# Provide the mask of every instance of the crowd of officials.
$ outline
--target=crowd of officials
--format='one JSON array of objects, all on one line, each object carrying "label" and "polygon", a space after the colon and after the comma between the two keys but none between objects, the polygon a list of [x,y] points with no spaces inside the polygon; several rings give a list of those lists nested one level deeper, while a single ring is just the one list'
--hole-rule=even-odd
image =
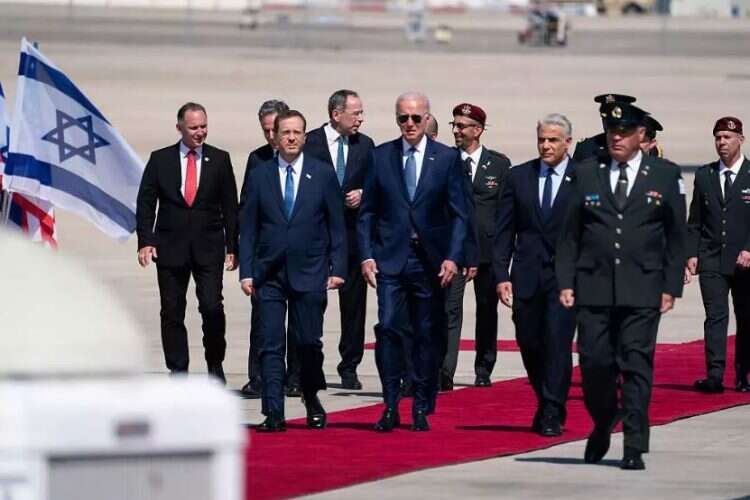
[{"label": "crowd of officials", "polygon": [[239,268],[241,288],[252,301],[248,382],[240,391],[246,397],[261,397],[264,419],[257,432],[285,431],[284,396],[302,396],[310,429],[324,429],[327,417],[317,392],[324,389],[322,338],[328,290],[338,290],[341,319],[338,371],[343,389],[361,390],[357,372],[364,350],[367,285],[376,289],[378,308],[375,355],[385,406],[373,429],[387,433],[400,425],[399,399],[413,397],[411,430],[428,432],[440,391],[452,391],[461,334],[463,293],[472,281],[476,299],[475,386],[489,387],[497,355],[498,301],[510,308],[522,359],[538,403],[530,430],[548,437],[563,433],[572,368],[572,342],[576,330],[585,405],[595,423],[585,449],[585,462],[598,463],[608,451],[612,427],[622,421],[624,434],[623,469],[644,469],[642,454],[649,451],[648,415],[658,323],[697,274],[705,309],[706,374],[693,385],[698,392],[723,392],[730,292],[737,324],[735,390],[750,392],[750,162],[742,155],[743,125],[737,117],[722,117],[712,127],[718,160],[697,169],[689,214],[680,167],[664,158],[656,136],[663,127],[630,96],[615,94],[596,96],[604,132],[578,143],[572,156],[572,124],[563,114],[548,114],[536,123],[538,158],[513,166],[508,157],[481,144],[487,116],[480,106],[464,102],[454,107],[450,124],[455,148],[436,141],[438,127],[426,95],[410,92],[397,97],[394,112],[400,136],[378,146],[360,130],[364,117],[363,103],[356,91],[338,90],[328,100],[329,121],[309,132],[304,115],[277,99],[263,103],[257,115],[267,143],[249,154],[239,197],[229,154],[206,143],[208,114],[201,104],[187,102],[177,113],[179,142],[151,154],[144,173],[137,201],[138,262],[143,266],[155,261],[161,301],[161,334],[167,368],[173,373],[187,372],[189,361],[185,321],[187,284],[193,276],[203,325],[203,343],[209,373],[225,381],[222,365],[226,349],[222,286],[223,271]]}]

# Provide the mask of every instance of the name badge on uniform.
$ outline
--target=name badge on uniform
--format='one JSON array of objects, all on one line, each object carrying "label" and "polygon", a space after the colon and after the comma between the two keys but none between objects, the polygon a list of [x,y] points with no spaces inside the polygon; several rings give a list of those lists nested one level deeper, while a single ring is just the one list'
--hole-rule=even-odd
[{"label": "name badge on uniform", "polygon": [[650,191],[646,193],[647,203],[648,204],[654,203],[654,204],[658,206],[661,205],[663,196],[662,195],[662,194],[656,191]]},{"label": "name badge on uniform", "polygon": [[601,203],[599,194],[595,193],[593,194],[589,194],[584,196],[584,206],[590,207],[594,206],[599,207],[597,206],[601,206]]},{"label": "name badge on uniform", "polygon": [[750,204],[750,188],[746,188],[741,190],[741,198],[745,204]]},{"label": "name badge on uniform", "polygon": [[490,189],[493,189],[498,187],[498,183],[497,178],[496,176],[486,176],[485,179],[485,186]]}]

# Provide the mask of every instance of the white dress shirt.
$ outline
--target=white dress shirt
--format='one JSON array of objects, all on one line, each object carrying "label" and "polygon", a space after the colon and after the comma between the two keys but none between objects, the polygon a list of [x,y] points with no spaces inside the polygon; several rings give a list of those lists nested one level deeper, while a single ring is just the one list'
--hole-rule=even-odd
[{"label": "white dress shirt", "polygon": [[[626,175],[628,180],[627,193],[625,194],[629,195],[635,182],[642,160],[643,156],[640,150],[639,150],[636,156],[627,162],[628,166],[626,169]],[[620,173],[619,163],[613,159],[610,165],[610,181],[613,194],[614,193],[617,185]]]},{"label": "white dress shirt", "polygon": [[481,144],[471,155],[462,150],[460,154],[462,162],[466,162],[466,158],[472,158],[471,167],[471,175],[472,183],[475,178],[477,170],[483,149]]},{"label": "white dress shirt", "polygon": [[329,151],[335,170],[338,159],[339,137],[342,137],[344,142],[343,148],[344,156],[344,163],[346,166],[346,161],[348,157],[349,145],[348,137],[340,135],[328,122],[323,128],[327,141]]},{"label": "white dress shirt", "polygon": [[280,154],[278,157],[279,173],[280,186],[283,200],[285,192],[287,172],[286,170],[288,165],[292,165],[292,172],[294,187],[294,192],[295,202],[299,189],[301,171],[303,164],[303,154],[302,152],[293,162],[289,163],[282,158]]},{"label": "white dress shirt", "polygon": [[[561,185],[569,162],[569,156],[566,155],[563,159],[557,166],[553,167],[553,173],[551,178],[552,182],[551,204],[554,204],[554,201]],[[546,181],[546,174],[549,167],[544,161],[541,161],[541,166],[539,174],[539,203],[541,208],[543,200],[544,185]]]},{"label": "white dress shirt", "polygon": [[740,154],[739,159],[731,166],[727,166],[721,159],[719,165],[719,182],[722,193],[722,197],[726,197],[726,193],[724,193],[725,172],[731,172],[731,179],[732,183],[734,183],[744,160],[744,155]]},{"label": "white dress shirt", "polygon": [[[181,183],[180,190],[183,196],[185,196],[185,184],[187,168],[187,156],[190,149],[181,140],[179,148],[180,150],[181,172]],[[203,156],[202,151],[202,145],[194,150],[196,154],[195,161],[196,159],[196,171],[197,175],[196,180],[196,193],[198,188],[200,180]]]},{"label": "white dress shirt", "polygon": [[420,178],[424,157],[427,141],[426,135],[425,134],[417,145],[413,146],[404,139],[402,137],[402,168],[405,168],[407,159],[409,155],[409,149],[413,147],[415,148],[414,156],[416,165],[416,186],[418,186]]}]

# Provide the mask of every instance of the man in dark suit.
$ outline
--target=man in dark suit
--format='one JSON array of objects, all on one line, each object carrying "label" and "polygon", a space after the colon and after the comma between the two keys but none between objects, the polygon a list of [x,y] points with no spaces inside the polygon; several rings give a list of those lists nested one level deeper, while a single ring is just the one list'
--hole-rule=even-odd
[{"label": "man in dark suit", "polygon": [[[572,129],[571,123],[564,115],[550,114],[537,123],[537,146],[540,157],[515,167],[508,174],[498,209],[497,235],[494,246],[496,291],[504,305],[512,308],[517,341],[521,350],[522,359],[538,402],[537,410],[532,423],[532,430],[544,436],[557,436],[561,434],[566,415],[566,406],[572,371],[572,342],[575,329],[575,315],[573,310],[566,309],[559,303],[559,291],[554,272],[555,248],[572,190],[575,164],[568,156]],[[512,273],[508,272],[512,257]]]},{"label": "man in dark suit", "polygon": [[742,121],[734,117],[723,117],[718,120],[713,128],[714,140],[719,161],[701,167],[696,173],[688,223],[689,237],[687,268],[690,274],[700,273],[700,287],[706,315],[704,330],[707,378],[695,381],[695,389],[711,394],[723,392],[723,379],[726,362],[726,345],[729,316],[728,295],[732,295],[737,328],[735,340],[735,389],[741,392],[749,392],[748,374],[750,367],[750,163],[740,151],[744,141]]},{"label": "man in dark suit", "polygon": [[248,295],[257,297],[261,345],[260,352],[262,379],[262,412],[267,418],[256,428],[260,432],[285,431],[283,387],[285,371],[284,363],[285,319],[288,306],[290,331],[295,335],[297,354],[300,364],[300,380],[308,427],[321,430],[326,424],[326,414],[316,393],[326,387],[323,365],[322,339],[324,313],[327,302],[326,289],[338,289],[343,284],[346,273],[346,240],[341,191],[334,171],[324,164],[302,153],[305,140],[305,119],[297,110],[278,113],[274,127],[274,134],[279,150],[278,158],[260,165],[250,173],[248,197],[241,213],[240,250],[240,274],[242,290]]},{"label": "man in dark suit", "polygon": [[[405,93],[396,100],[396,120],[401,131],[401,137],[377,147],[374,154],[374,163],[365,182],[358,227],[362,272],[368,284],[377,288],[379,325],[376,331],[376,360],[383,388],[385,409],[374,429],[383,432],[391,431],[400,421],[397,407],[402,369],[402,334],[411,336],[415,394],[412,411],[413,419],[412,429],[416,431],[430,430],[426,415],[434,410],[433,396],[438,374],[438,343],[443,329],[444,313],[443,290],[457,274],[459,265],[463,265],[463,248],[466,237],[469,214],[462,176],[462,169],[458,152],[427,138],[425,134],[426,119],[430,111],[428,97],[417,93]],[[403,329],[402,318],[408,318],[412,329]]]},{"label": "man in dark suit", "polygon": [[[587,443],[584,458],[587,463],[598,463],[609,449],[611,431],[620,415],[623,421],[624,443],[623,469],[638,470],[645,468],[641,455],[649,450],[648,410],[653,379],[653,359],[660,316],[670,310],[682,292],[686,233],[684,188],[678,166],[660,159],[643,155],[639,147],[645,132],[642,122],[646,113],[631,104],[616,104],[607,110],[606,122],[609,157],[585,162],[576,168],[575,186],[556,252],[556,269],[561,303],[567,308],[577,307],[578,345],[585,403],[595,425]],[[618,403],[618,381],[621,377],[620,398]]]},{"label": "man in dark suit", "polygon": [[[275,143],[273,133],[274,121],[278,113],[289,110],[288,105],[283,101],[274,99],[265,101],[261,106],[258,113],[259,121],[266,143],[251,152],[248,157],[243,182],[240,193],[240,210],[242,209],[249,191],[249,179],[251,171],[259,165],[275,158],[277,149]],[[247,398],[258,398],[261,394],[261,382],[259,348],[260,343],[258,338],[259,326],[258,308],[255,297],[251,297],[251,323],[249,339],[248,368],[248,382],[241,388],[240,393]],[[288,332],[286,348],[287,356],[286,392],[289,397],[299,397],[301,393],[299,387],[299,364],[296,358],[296,350],[294,344],[294,335]]]},{"label": "man in dark suit", "polygon": [[485,129],[486,113],[478,106],[468,103],[461,103],[453,108],[451,126],[456,146],[459,151],[464,168],[466,185],[472,208],[472,228],[466,253],[467,267],[451,284],[447,292],[446,314],[447,318],[447,336],[446,353],[441,367],[440,382],[441,390],[452,390],[454,376],[457,364],[462,325],[464,288],[466,283],[473,280],[476,300],[475,359],[475,387],[489,387],[492,383],[490,377],[497,358],[498,318],[497,306],[498,302],[492,268],[492,244],[495,237],[498,212],[498,203],[504,180],[510,168],[510,160],[504,155],[481,145],[481,136]]},{"label": "man in dark suit", "polygon": [[222,300],[223,269],[234,270],[237,265],[237,190],[229,154],[205,143],[207,132],[207,115],[204,107],[195,103],[187,103],[178,110],[176,127],[182,138],[177,144],[152,152],[145,169],[137,198],[138,263],[145,268],[152,260],[156,262],[161,302],[161,334],[167,368],[173,373],[188,372],[189,353],[186,327],[184,323],[187,287],[191,274],[195,281],[200,313],[203,321],[203,343],[209,373],[225,382],[222,364],[226,352],[225,329],[226,324]]},{"label": "man in dark suit", "polygon": [[343,89],[335,92],[330,96],[328,103],[329,122],[307,134],[305,145],[305,153],[331,166],[334,170],[345,198],[345,216],[349,254],[348,273],[345,284],[339,291],[340,318],[342,331],[338,348],[342,359],[337,368],[344,389],[358,390],[363,387],[357,376],[356,370],[362,360],[364,351],[367,286],[360,272],[356,236],[356,225],[366,173],[372,159],[373,143],[369,137],[359,132],[364,116],[362,101],[356,92]]},{"label": "man in dark suit", "polygon": [[[573,160],[580,163],[591,158],[603,157],[607,155],[607,151],[606,130],[596,135],[580,140],[576,146],[573,156]],[[602,119],[602,125],[606,128],[604,124],[606,112],[606,107],[619,103],[626,104],[630,104],[636,101],[636,98],[628,95],[618,94],[603,94],[595,97],[594,101],[600,104],[599,112]]]}]

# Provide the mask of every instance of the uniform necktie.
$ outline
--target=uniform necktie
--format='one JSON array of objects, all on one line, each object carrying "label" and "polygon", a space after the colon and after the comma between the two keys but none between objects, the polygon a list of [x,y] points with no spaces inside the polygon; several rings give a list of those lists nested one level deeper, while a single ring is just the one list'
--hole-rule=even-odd
[{"label": "uniform necktie", "polygon": [[472,166],[473,160],[471,157],[467,157],[464,161],[464,164],[465,172],[470,182],[473,180],[473,175]]},{"label": "uniform necktie", "polygon": [[185,188],[184,197],[188,206],[192,206],[193,202],[194,202],[197,190],[197,167],[196,160],[197,152],[191,149],[187,154],[187,165],[185,179]]},{"label": "uniform necktie", "polygon": [[290,219],[294,206],[294,201],[295,196],[294,189],[294,182],[293,175],[294,171],[291,165],[287,165],[286,170],[286,175],[284,197],[284,207],[287,219]]},{"label": "uniform necktie", "polygon": [[551,167],[547,167],[543,189],[542,202],[541,206],[542,214],[545,220],[549,219],[552,209],[552,176],[554,173],[554,169]]},{"label": "uniform necktie", "polygon": [[615,189],[614,194],[615,200],[619,210],[623,210],[625,206],[627,200],[628,182],[626,171],[628,164],[624,162],[617,164],[620,171],[617,183]]},{"label": "uniform necktie", "polygon": [[414,154],[417,150],[412,146],[408,151],[408,155],[406,160],[404,172],[407,191],[411,202],[414,198],[417,184],[416,173],[416,160]]},{"label": "uniform necktie", "polygon": [[336,173],[340,186],[342,186],[344,181],[345,171],[344,145],[344,137],[340,135],[337,140],[338,144],[338,149],[336,163]]},{"label": "uniform necktie", "polygon": [[729,198],[732,185],[732,182],[731,177],[732,173],[729,169],[724,172],[725,179],[724,180],[724,201],[726,202]]}]

